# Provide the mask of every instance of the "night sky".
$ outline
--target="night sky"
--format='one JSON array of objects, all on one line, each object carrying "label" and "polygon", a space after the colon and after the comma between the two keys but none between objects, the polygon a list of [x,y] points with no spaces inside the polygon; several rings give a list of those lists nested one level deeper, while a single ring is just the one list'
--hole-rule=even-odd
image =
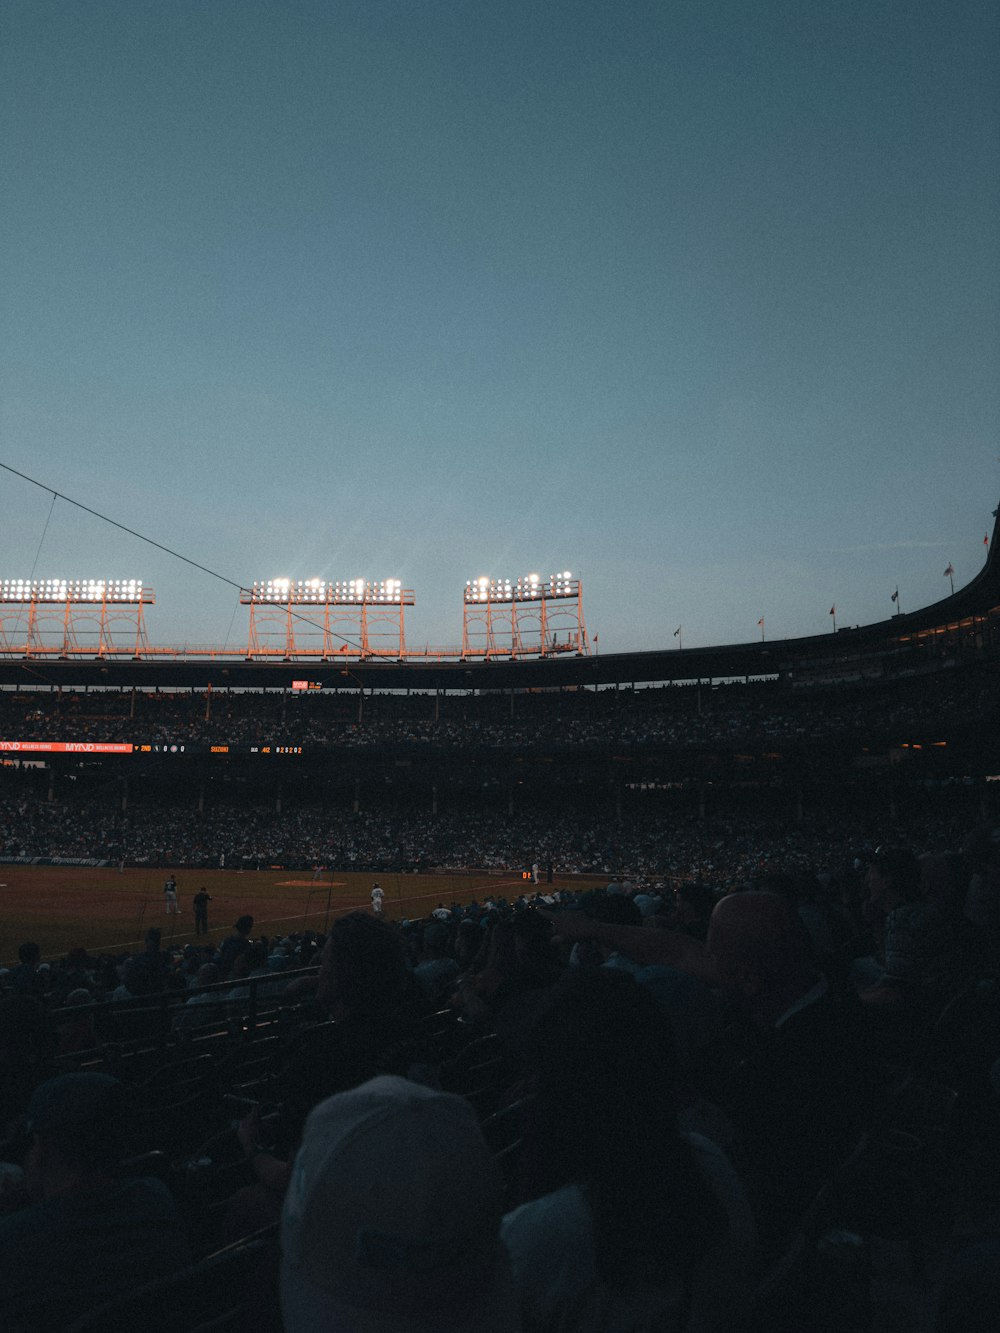
[{"label": "night sky", "polygon": [[[411,646],[459,643],[465,579],[570,570],[582,580],[588,626],[603,652],[670,646],[680,624],[685,647],[754,639],[825,631],[884,618],[897,585],[904,611],[938,599],[979,571],[1000,493],[1000,46],[996,8],[973,0],[672,0],[501,0],[0,0],[0,460],[241,584],[272,576],[398,578],[417,595],[406,629]],[[242,641],[247,623],[233,588],[0,471],[0,576],[140,577],[157,589],[147,628],[156,643]]]}]

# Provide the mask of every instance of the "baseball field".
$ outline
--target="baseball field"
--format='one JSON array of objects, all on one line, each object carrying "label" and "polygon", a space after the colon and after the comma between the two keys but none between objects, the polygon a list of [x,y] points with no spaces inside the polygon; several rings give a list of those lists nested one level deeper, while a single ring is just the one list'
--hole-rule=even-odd
[{"label": "baseball field", "polygon": [[28,939],[39,943],[44,959],[59,958],[78,945],[92,952],[121,952],[137,947],[152,924],[162,929],[164,942],[182,945],[195,940],[192,897],[203,886],[212,898],[208,906],[209,941],[219,942],[239,915],[250,914],[255,918],[255,934],[277,935],[307,929],[322,931],[338,916],[359,908],[370,909],[370,889],[377,878],[384,891],[384,915],[389,919],[425,917],[439,903],[468,902],[496,894],[512,898],[533,888],[519,877],[477,874],[419,875],[326,872],[317,880],[308,872],[271,869],[256,871],[224,870],[176,872],[179,910],[175,915],[165,912],[163,884],[169,872],[161,869],[1,865],[0,870],[0,966],[15,964],[19,945]]}]

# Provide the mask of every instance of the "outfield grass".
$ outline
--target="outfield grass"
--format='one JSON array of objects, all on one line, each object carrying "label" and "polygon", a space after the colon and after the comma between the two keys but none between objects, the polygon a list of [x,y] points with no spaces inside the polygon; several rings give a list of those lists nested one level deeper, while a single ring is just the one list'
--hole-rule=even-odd
[{"label": "outfield grass", "polygon": [[253,915],[256,933],[274,935],[308,928],[322,932],[329,919],[359,908],[370,909],[370,887],[377,877],[385,893],[384,911],[387,919],[422,918],[441,901],[465,903],[491,895],[515,896],[532,888],[518,877],[483,875],[375,875],[371,873],[333,872],[314,882],[310,872],[275,870],[249,871],[227,870],[178,872],[177,876],[180,913],[169,917],[164,910],[162,886],[168,872],[162,870],[40,866],[0,866],[0,963],[8,967],[16,962],[18,945],[29,939],[39,943],[44,959],[59,958],[78,945],[92,952],[117,952],[136,947],[152,924],[162,929],[165,942],[183,944],[196,940],[191,898],[203,884],[211,896],[208,939],[216,944],[241,914]]}]

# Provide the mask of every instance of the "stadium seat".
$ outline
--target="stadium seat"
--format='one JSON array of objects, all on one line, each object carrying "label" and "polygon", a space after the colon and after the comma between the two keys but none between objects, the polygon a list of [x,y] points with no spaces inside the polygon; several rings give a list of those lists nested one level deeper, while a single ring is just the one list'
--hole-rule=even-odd
[{"label": "stadium seat", "polygon": [[129,1292],[88,1312],[66,1329],[64,1333],[106,1333],[111,1329],[142,1328],[145,1333],[202,1333],[233,1328],[252,1329],[257,1333],[281,1333],[278,1292],[279,1253],[276,1227],[271,1227],[245,1240],[214,1253],[192,1267]]}]

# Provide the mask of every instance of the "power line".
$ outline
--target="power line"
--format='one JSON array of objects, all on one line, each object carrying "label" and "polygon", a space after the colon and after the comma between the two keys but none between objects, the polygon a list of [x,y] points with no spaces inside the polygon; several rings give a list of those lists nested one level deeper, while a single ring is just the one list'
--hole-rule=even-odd
[{"label": "power line", "polygon": [[242,593],[248,591],[243,585],[176,551],[142,534],[37,480],[0,461],[0,467],[7,471],[52,495],[56,499],[61,499],[108,524],[184,562],[237,589]]},{"label": "power line", "polygon": [[[137,539],[201,571],[250,597],[253,593],[244,585],[186,556],[108,516],[0,461],[0,468],[50,494],[53,498],[53,509],[56,500],[61,499],[71,505]],[[324,628],[318,622],[298,612],[291,611],[292,618],[317,629]],[[346,644],[354,643],[342,634],[331,631],[333,637]],[[46,529],[52,512],[50,508]]]}]

